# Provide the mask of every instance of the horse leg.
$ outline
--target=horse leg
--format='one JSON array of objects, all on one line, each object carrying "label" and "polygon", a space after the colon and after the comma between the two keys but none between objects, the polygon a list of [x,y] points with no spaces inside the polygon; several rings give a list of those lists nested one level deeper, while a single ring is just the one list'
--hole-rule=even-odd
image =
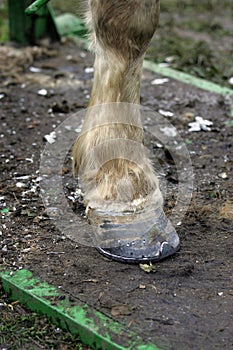
[{"label": "horse leg", "polygon": [[162,197],[159,189],[157,177],[143,147],[144,134],[140,122],[140,84],[143,60],[145,52],[156,29],[159,17],[159,0],[88,0],[87,22],[90,29],[91,45],[95,53],[94,74],[94,81],[89,105],[81,135],[76,140],[73,151],[73,165],[74,173],[80,173],[84,189],[88,215],[91,222],[96,224],[101,228],[97,245],[101,245],[100,251],[111,258],[122,261],[135,262],[153,260],[158,260],[174,253],[178,248],[179,240],[170,222],[166,218],[162,210]]}]

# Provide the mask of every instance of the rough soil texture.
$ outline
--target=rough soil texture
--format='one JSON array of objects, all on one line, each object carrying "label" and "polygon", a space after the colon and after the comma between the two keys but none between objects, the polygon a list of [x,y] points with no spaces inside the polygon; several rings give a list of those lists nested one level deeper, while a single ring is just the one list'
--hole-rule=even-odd
[{"label": "rough soil texture", "polygon": [[[102,257],[94,248],[84,247],[66,238],[54,225],[47,215],[39,193],[38,171],[41,153],[45,146],[44,136],[52,131],[72,113],[87,106],[92,82],[92,73],[85,72],[85,68],[92,66],[94,57],[69,41],[60,46],[15,49],[5,45],[0,48],[0,66],[2,70],[0,94],[1,98],[1,178],[0,189],[1,211],[0,262],[4,268],[16,270],[23,267],[31,270],[38,277],[59,287],[62,292],[87,303],[138,333],[146,343],[154,343],[162,348],[173,349],[231,349],[233,345],[233,289],[232,270],[233,258],[232,251],[233,237],[233,188],[232,183],[233,161],[232,129],[229,98],[214,94],[171,80],[159,85],[151,85],[152,81],[160,77],[147,71],[143,73],[141,103],[155,111],[160,109],[175,113],[168,120],[176,127],[187,146],[192,160],[195,181],[193,198],[181,225],[177,227],[181,242],[181,250],[173,257],[155,265],[155,272],[147,273],[136,265],[126,265],[110,261]],[[169,152],[159,146],[149,133],[150,125],[155,125],[156,120],[151,120],[145,127],[148,147],[153,158],[158,158],[164,172],[167,183],[174,190],[177,184],[176,167]],[[189,132],[188,123],[198,115],[213,122],[212,131]],[[72,195],[76,185],[71,172],[71,160],[69,155],[63,168],[65,190]],[[166,209],[168,213],[174,205],[175,195],[171,193],[166,197]],[[70,201],[78,216],[83,212],[82,204]],[[46,89],[46,96],[37,93],[42,89]]]}]

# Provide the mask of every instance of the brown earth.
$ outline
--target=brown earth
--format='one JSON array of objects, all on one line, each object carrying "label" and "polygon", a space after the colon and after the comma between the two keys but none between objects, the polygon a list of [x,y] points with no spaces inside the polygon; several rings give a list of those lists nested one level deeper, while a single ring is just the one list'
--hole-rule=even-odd
[{"label": "brown earth", "polygon": [[[181,242],[181,250],[173,257],[155,265],[155,272],[147,273],[138,266],[116,263],[103,258],[94,248],[84,247],[66,238],[55,226],[46,214],[39,194],[38,171],[41,153],[45,146],[44,136],[53,130],[72,113],[86,107],[92,83],[92,73],[86,73],[84,68],[93,66],[93,57],[87,52],[67,40],[60,46],[13,49],[9,46],[0,46],[1,88],[1,179],[0,188],[1,210],[0,262],[4,268],[16,270],[23,267],[29,269],[41,279],[60,287],[61,291],[84,301],[138,333],[146,343],[152,342],[163,348],[174,349],[231,349],[233,345],[233,286],[232,273],[233,195],[232,177],[233,165],[232,122],[230,114],[230,99],[172,80],[160,85],[151,85],[152,80],[160,77],[148,71],[143,72],[141,103],[155,111],[161,109],[175,113],[169,120],[177,129],[187,146],[191,157],[195,179],[193,198],[181,225],[177,227]],[[145,126],[147,145],[153,158],[158,158],[171,191],[166,198],[166,210],[168,214],[174,205],[177,182],[176,168],[171,155],[164,147],[160,148],[148,131],[157,121],[152,119]],[[212,131],[189,132],[188,123],[198,115],[213,122]],[[71,173],[71,160],[68,155],[64,168],[64,186],[67,193],[72,194],[76,185]],[[83,212],[82,203],[71,203],[78,215]],[[39,89],[46,89],[46,96],[38,95]],[[36,72],[32,67],[40,68]]]}]

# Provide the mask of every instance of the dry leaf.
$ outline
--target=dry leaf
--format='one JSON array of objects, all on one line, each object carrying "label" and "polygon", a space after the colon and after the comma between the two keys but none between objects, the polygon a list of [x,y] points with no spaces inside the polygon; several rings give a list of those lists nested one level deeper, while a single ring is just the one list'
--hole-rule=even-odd
[{"label": "dry leaf", "polygon": [[150,261],[149,265],[147,264],[139,264],[140,269],[141,269],[146,272],[149,273],[153,272],[154,273],[156,272],[156,268]]},{"label": "dry leaf", "polygon": [[129,306],[124,304],[122,305],[116,305],[112,307],[111,311],[111,315],[116,317],[118,316],[131,315],[131,310]]}]

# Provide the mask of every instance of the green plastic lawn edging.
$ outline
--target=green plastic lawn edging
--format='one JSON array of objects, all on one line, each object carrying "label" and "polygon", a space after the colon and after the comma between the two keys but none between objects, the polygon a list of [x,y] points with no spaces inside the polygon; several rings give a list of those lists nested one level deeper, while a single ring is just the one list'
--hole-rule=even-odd
[{"label": "green plastic lawn edging", "polygon": [[160,350],[155,344],[144,344],[142,338],[124,326],[86,304],[81,301],[71,302],[68,296],[64,295],[55,287],[34,277],[30,271],[23,269],[12,272],[0,272],[0,276],[4,290],[9,296],[13,300],[19,301],[34,311],[45,315],[56,325],[62,329],[68,331],[73,334],[79,335],[81,341],[94,349],[113,350]]}]

